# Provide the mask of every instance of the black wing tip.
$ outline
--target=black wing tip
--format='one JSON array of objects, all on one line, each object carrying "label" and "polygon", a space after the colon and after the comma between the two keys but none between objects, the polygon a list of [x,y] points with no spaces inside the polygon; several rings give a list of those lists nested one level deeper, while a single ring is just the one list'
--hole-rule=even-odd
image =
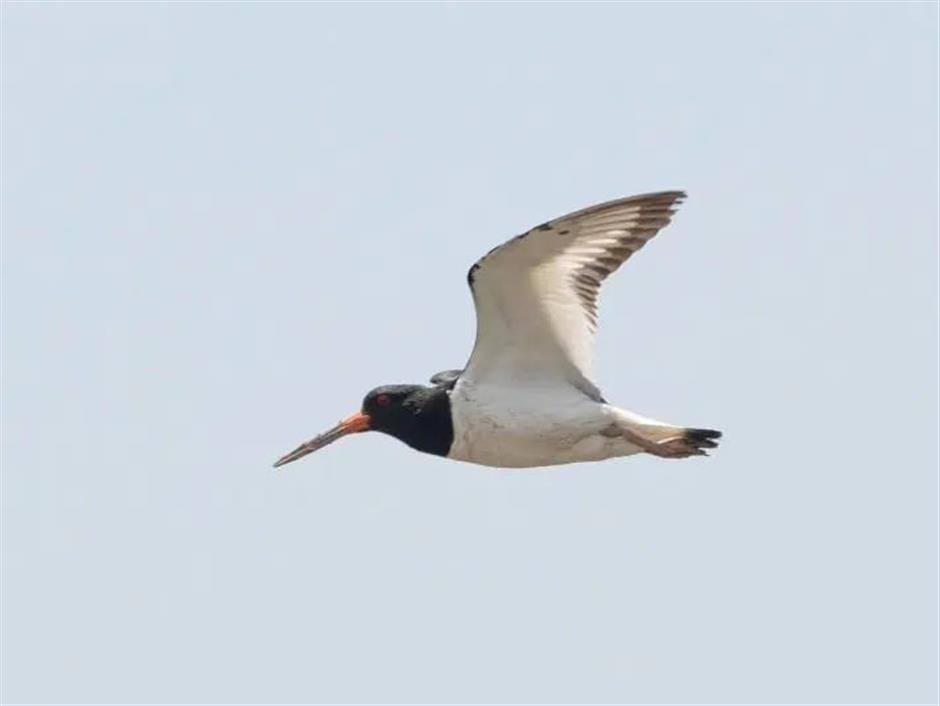
[{"label": "black wing tip", "polygon": [[633,195],[599,203],[554,219],[536,227],[536,229],[546,230],[550,229],[562,221],[600,214],[606,211],[629,206],[637,207],[641,210],[655,211],[670,216],[675,213],[676,208],[688,197],[684,190],[667,190]]},{"label": "black wing tip", "polygon": [[666,190],[668,191],[652,192],[625,198],[626,201],[669,201],[675,203],[679,203],[687,198],[687,192],[683,190]]},{"label": "black wing tip", "polygon": [[623,198],[618,202],[612,202],[611,206],[618,203],[629,204],[633,203],[662,208],[663,207],[673,210],[684,202],[687,198],[687,193],[683,190],[669,190],[671,191],[652,192]]},{"label": "black wing tip", "polygon": [[[601,203],[595,205],[540,224],[492,248],[469,268],[466,279],[469,286],[473,288],[476,272],[487,257],[496,250],[513,241],[525,238],[534,231],[551,231],[558,222],[569,218],[586,215],[590,213],[622,204],[644,202],[648,203],[652,207],[666,208],[668,217],[675,212],[675,208],[687,198],[687,193],[683,190],[667,190],[657,192],[652,192],[625,197]],[[561,235],[567,235],[570,231],[562,230]]]}]

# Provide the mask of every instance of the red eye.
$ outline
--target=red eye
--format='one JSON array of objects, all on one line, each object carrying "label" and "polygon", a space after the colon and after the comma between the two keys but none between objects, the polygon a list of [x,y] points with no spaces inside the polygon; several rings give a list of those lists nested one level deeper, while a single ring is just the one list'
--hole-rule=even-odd
[{"label": "red eye", "polygon": [[384,407],[389,405],[391,401],[389,396],[386,394],[381,394],[377,396],[376,401],[377,404]]}]

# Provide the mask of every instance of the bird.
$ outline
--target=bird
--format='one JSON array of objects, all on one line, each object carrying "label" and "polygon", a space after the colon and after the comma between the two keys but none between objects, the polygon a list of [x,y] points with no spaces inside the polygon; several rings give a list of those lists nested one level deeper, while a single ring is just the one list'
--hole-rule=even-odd
[{"label": "bird", "polygon": [[636,414],[608,403],[593,379],[594,338],[598,327],[597,301],[602,282],[665,227],[686,195],[684,191],[663,191],[610,200],[542,223],[490,250],[470,267],[467,278],[475,306],[477,324],[475,342],[466,366],[431,375],[430,385],[400,384],[379,386],[366,394],[359,411],[278,459],[275,468],[291,463],[346,436],[375,430],[396,438],[419,452],[496,468],[528,468],[597,461],[643,453],[671,460],[705,455],[718,445],[721,431],[668,424]]}]

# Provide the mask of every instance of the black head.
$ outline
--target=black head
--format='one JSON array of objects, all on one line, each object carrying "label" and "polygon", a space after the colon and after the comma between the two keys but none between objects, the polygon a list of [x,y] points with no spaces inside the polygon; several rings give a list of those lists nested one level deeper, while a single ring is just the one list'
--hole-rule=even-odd
[{"label": "black head", "polygon": [[440,387],[427,387],[416,385],[388,385],[373,389],[364,398],[360,412],[347,417],[330,430],[303,444],[277,461],[274,466],[283,465],[321,448],[347,434],[373,430],[394,436],[419,451],[444,456],[449,452],[454,437],[448,390]]},{"label": "black head", "polygon": [[417,450],[444,456],[449,452],[453,439],[453,431],[448,392],[437,387],[426,387],[418,385],[386,385],[371,390],[362,401],[362,413],[370,418],[370,429],[383,432],[399,439]]},{"label": "black head", "polygon": [[370,429],[380,430],[384,422],[392,422],[402,414],[402,410],[413,406],[423,390],[428,389],[418,385],[386,385],[375,388],[367,393],[362,403],[361,412],[369,416],[371,421]]}]

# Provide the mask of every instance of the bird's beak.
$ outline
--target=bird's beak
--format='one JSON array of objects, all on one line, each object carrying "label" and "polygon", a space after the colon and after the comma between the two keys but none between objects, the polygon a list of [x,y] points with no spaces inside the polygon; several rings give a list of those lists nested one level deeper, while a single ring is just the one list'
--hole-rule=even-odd
[{"label": "bird's beak", "polygon": [[369,430],[370,419],[368,415],[361,413],[355,413],[341,421],[331,429],[302,444],[292,451],[282,457],[273,464],[275,468],[294,461],[327,445],[348,434],[362,432]]}]

